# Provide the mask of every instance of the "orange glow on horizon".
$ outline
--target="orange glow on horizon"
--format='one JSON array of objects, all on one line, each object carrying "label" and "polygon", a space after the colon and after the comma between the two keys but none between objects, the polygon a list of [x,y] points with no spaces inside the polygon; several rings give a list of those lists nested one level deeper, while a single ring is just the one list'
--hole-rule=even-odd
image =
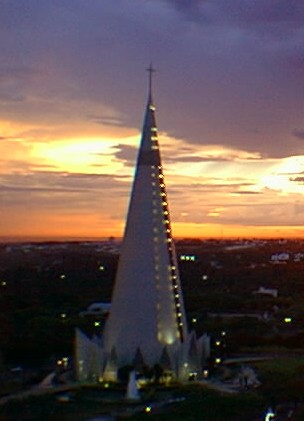
[{"label": "orange glow on horizon", "polygon": [[[10,242],[19,241],[67,241],[71,240],[84,241],[96,241],[111,237],[119,239],[123,238],[124,225],[124,221],[116,221],[109,219],[101,219],[99,215],[92,215],[36,215],[34,219],[36,222],[34,226],[32,224],[26,225],[23,219],[22,224],[16,225],[14,229],[2,233],[0,241],[6,241]],[[238,238],[281,239],[279,238],[299,239],[304,238],[304,228],[301,226],[288,227],[278,226],[271,227],[267,226],[252,226],[244,227],[228,225],[222,226],[214,224],[173,223],[173,237],[176,239],[191,238],[196,239],[229,239]]]}]

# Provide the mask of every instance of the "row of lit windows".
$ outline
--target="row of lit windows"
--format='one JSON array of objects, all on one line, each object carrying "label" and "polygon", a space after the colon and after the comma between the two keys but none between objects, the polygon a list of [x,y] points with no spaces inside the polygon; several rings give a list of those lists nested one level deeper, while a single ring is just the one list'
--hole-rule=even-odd
[{"label": "row of lit windows", "polygon": [[[175,311],[177,322],[178,329],[177,333],[181,340],[183,340],[183,329],[182,314],[180,310],[181,304],[179,300],[180,296],[177,291],[178,291],[177,279],[176,272],[176,267],[173,263],[174,260],[173,255],[173,249],[171,245],[172,241],[171,235],[171,231],[169,217],[168,204],[166,200],[162,200],[163,214],[165,218],[162,223],[167,226],[165,231],[167,239],[168,249],[171,263],[170,272],[172,282],[175,293],[174,297]],[[160,198],[166,199],[166,193],[165,189],[164,176],[162,173],[162,169],[161,165],[156,166],[152,164],[151,168],[152,172],[151,173],[152,178],[158,177],[160,181],[159,187],[161,188]],[[158,212],[157,208],[154,207],[158,204],[156,200],[153,200],[153,214],[157,214]],[[156,263],[159,259],[155,259],[155,270],[158,271],[160,266]],[[152,135],[151,140],[156,142],[158,140],[157,137]],[[150,132],[157,132],[157,127],[152,127]],[[157,145],[152,145],[151,149],[158,149]],[[152,181],[152,186],[156,187],[157,183],[154,181]],[[158,242],[159,238],[155,236],[153,241]],[[156,226],[153,230],[155,233],[159,232]],[[150,104],[150,109],[153,110],[156,108]],[[158,274],[156,274],[156,280],[160,279]],[[154,190],[153,194],[155,197],[156,193]]]},{"label": "row of lit windows", "polygon": [[[151,166],[152,173],[152,177],[157,177],[161,180],[159,186],[161,190],[160,195],[163,199],[161,203],[163,208],[163,212],[164,218],[163,223],[166,227],[165,234],[166,232],[166,240],[168,245],[168,249],[170,258],[170,266],[169,268],[172,285],[174,289],[174,301],[177,324],[179,337],[183,342],[183,326],[180,297],[179,291],[179,287],[177,282],[176,267],[174,263],[174,257],[173,253],[171,232],[169,216],[168,205],[167,200],[163,200],[166,198],[166,193],[164,180],[164,176],[162,173],[162,166]],[[152,186],[156,188],[156,183],[152,182]],[[158,211],[154,208],[153,212],[155,215]],[[156,201],[153,200],[153,206],[157,205]],[[155,237],[155,242],[157,242],[159,238]]]}]

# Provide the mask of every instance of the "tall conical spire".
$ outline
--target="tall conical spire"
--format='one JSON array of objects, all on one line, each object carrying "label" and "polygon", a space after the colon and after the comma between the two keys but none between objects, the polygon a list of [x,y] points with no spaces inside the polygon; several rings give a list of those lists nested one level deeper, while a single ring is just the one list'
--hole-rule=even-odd
[{"label": "tall conical spire", "polygon": [[112,304],[110,314],[106,324],[104,335],[104,349],[109,352],[115,347],[120,365],[131,363],[139,348],[146,363],[150,365],[159,362],[164,346],[176,348],[185,340],[187,333],[183,300],[175,252],[172,237],[167,195],[160,155],[154,105],[152,101],[152,74],[154,70],[152,65],[148,68],[149,76],[149,86],[147,107],[145,114],[141,141],[132,191],[122,249],[118,267],[112,299]]}]

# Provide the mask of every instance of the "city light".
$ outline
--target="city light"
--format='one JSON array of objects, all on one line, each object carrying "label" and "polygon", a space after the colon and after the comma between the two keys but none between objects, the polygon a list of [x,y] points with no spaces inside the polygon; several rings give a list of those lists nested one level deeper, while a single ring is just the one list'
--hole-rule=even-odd
[{"label": "city light", "polygon": [[284,320],[284,322],[288,324],[292,322],[292,318],[290,317],[285,317]]}]

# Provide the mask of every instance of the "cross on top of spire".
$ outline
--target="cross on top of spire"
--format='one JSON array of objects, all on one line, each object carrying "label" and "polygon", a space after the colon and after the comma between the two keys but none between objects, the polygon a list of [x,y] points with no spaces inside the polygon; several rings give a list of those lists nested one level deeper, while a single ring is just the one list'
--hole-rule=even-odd
[{"label": "cross on top of spire", "polygon": [[157,72],[156,71],[155,68],[153,68],[152,62],[149,67],[146,69],[149,74],[149,96],[151,96],[152,92],[152,81],[153,73]]}]

